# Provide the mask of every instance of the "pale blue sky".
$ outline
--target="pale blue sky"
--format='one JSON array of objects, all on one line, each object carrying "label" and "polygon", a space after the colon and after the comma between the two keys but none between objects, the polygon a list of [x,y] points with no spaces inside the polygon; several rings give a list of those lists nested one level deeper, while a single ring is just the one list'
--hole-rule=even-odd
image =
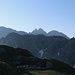
[{"label": "pale blue sky", "polygon": [[0,0],[0,26],[3,26],[11,28],[18,30],[27,31],[25,32],[30,32],[34,30],[35,28],[39,29],[37,28],[42,28],[47,32],[48,32],[52,30],[57,30],[64,33],[70,37],[74,37],[73,36],[75,37],[75,0]]}]

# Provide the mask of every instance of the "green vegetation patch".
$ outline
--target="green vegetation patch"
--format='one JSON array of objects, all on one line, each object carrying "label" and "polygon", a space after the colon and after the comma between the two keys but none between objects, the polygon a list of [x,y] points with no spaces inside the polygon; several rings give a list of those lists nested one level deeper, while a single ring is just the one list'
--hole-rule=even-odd
[{"label": "green vegetation patch", "polygon": [[66,75],[68,74],[64,74],[56,71],[50,70],[45,70],[43,71],[31,71],[32,74],[37,75]]}]

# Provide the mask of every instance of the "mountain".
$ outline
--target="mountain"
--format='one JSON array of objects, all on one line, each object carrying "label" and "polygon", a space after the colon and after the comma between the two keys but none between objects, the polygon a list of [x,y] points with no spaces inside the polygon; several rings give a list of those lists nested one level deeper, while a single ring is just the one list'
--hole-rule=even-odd
[{"label": "mountain", "polygon": [[73,45],[75,45],[74,41],[74,37],[72,41],[72,39],[67,39],[63,37],[59,36],[51,36],[37,35],[20,35],[16,33],[11,33],[9,34],[5,37],[0,39],[0,45],[7,45],[12,47],[19,48],[17,47],[29,50],[29,52],[30,52],[36,57],[43,58],[48,57],[49,58],[53,58],[59,60],[60,60],[69,64],[73,67],[74,67],[75,63],[74,65],[75,61],[74,59],[75,55],[74,53],[75,51],[75,46]]},{"label": "mountain", "polygon": [[67,38],[68,39],[70,38],[61,32],[59,32],[55,30],[51,31],[48,33],[48,36],[61,36]]},{"label": "mountain", "polygon": [[[30,58],[34,58],[34,56],[27,50],[26,49],[21,49],[21,48],[13,48],[8,46],[5,46],[5,45],[0,45],[0,75],[23,75],[22,72],[16,67],[23,64],[25,62],[26,63],[26,62],[28,63],[27,60],[30,60]],[[31,75],[29,74],[30,73],[25,71],[25,74],[28,73],[28,75]],[[25,60],[25,61],[24,60]],[[24,62],[23,61],[24,61]]]},{"label": "mountain", "polygon": [[2,27],[0,27],[0,38],[5,37],[10,33],[14,32],[15,33],[22,35],[27,35],[25,34],[32,35],[41,35],[42,34],[46,36],[61,36],[66,38],[69,39],[69,37],[64,34],[57,31],[51,31],[48,33],[47,33],[42,29],[41,28],[33,30],[33,31],[29,33],[22,31],[17,31],[10,28]]},{"label": "mountain", "polygon": [[10,28],[2,27],[0,25],[0,38],[5,37],[10,33],[14,32],[20,34],[20,35],[24,35],[28,33],[25,32],[23,31],[17,31]]},{"label": "mountain", "polygon": [[36,28],[35,30],[30,33],[36,35],[42,34],[47,36],[47,34],[43,29],[39,28],[38,31]]},{"label": "mountain", "polygon": [[50,54],[48,55],[53,57],[53,55],[57,55],[57,52],[61,50],[61,48],[63,48],[67,42],[69,40],[63,37],[57,36],[53,36],[49,37],[51,36],[37,35],[20,35],[15,33],[12,33],[8,34],[5,38],[1,38],[0,41],[1,46],[2,44],[14,47],[17,47],[18,49],[18,47],[27,49],[28,50],[34,55],[39,57],[43,57],[44,55],[44,58],[47,52],[47,51],[51,51],[48,53]]},{"label": "mountain", "polygon": [[[75,69],[74,69],[70,66],[67,64],[62,62],[55,59],[49,58],[51,59],[47,58],[42,59],[40,58],[34,57],[28,50],[19,48],[15,48],[4,45],[0,45],[0,75],[41,75],[39,74],[35,74],[31,71],[35,71],[39,73],[38,71],[43,72],[43,71],[47,71],[52,75],[58,74],[63,75],[75,75]],[[41,74],[43,75],[43,73]],[[45,75],[47,75],[46,73]]]},{"label": "mountain", "polygon": [[40,28],[38,29],[33,30],[30,34],[37,35],[42,34],[46,36],[61,36],[66,38],[68,39],[70,38],[61,32],[59,32],[55,30],[49,31],[51,32],[46,33],[43,29]]},{"label": "mountain", "polygon": [[34,57],[28,50],[19,48],[13,48],[8,46],[2,45],[0,45],[0,61],[3,61],[10,64],[16,65],[17,64],[21,64],[22,63],[22,59],[25,58],[29,58]]},{"label": "mountain", "polygon": [[64,60],[66,64],[67,63],[74,67],[75,69],[75,38],[71,38],[68,42],[60,53],[60,57],[63,62]]}]

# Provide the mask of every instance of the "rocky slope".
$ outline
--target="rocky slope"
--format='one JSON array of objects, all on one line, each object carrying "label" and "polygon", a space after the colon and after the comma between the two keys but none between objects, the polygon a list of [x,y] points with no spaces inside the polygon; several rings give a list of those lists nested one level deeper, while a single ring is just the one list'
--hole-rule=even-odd
[{"label": "rocky slope", "polygon": [[50,57],[54,57],[55,56],[56,57],[58,52],[67,44],[68,40],[68,39],[61,37],[55,36],[49,37],[42,35],[21,35],[14,33],[10,33],[9,35],[4,38],[0,39],[0,44],[3,45],[1,44],[6,45],[14,47],[15,47],[19,48],[18,47],[22,48],[27,49],[34,55],[38,57],[46,57],[44,56],[48,57],[46,56]]},{"label": "rocky slope", "polygon": [[37,35],[42,34],[46,36],[59,36],[64,37],[68,39],[69,39],[69,37],[61,32],[59,32],[55,30],[49,31],[51,32],[46,33],[43,29],[40,28],[38,29],[33,30],[30,34]]},{"label": "rocky slope", "polygon": [[10,33],[10,34],[5,37],[6,38],[1,38],[0,40],[0,44],[3,45],[8,45],[9,46],[19,48],[17,47],[29,50],[34,56],[41,58],[46,58],[44,57],[52,58],[60,60],[69,64],[73,67],[74,67],[75,63],[74,65],[75,61],[74,59],[75,55],[75,45],[74,47],[75,43],[75,38],[69,39],[63,38],[65,37],[55,36],[46,36],[39,34],[41,35],[21,35],[14,33]]},{"label": "rocky slope", "polygon": [[[0,75],[38,75],[30,71],[34,71],[34,70],[39,73],[38,71],[42,71],[41,70],[46,72],[47,71],[50,73],[52,74],[50,75],[55,74],[51,71],[53,71],[57,74],[63,75],[67,74],[66,75],[70,74],[69,75],[73,74],[71,75],[74,75],[75,73],[75,69],[74,69],[70,66],[67,64],[54,59],[45,58],[43,59],[34,57],[28,50],[19,48],[13,48],[8,46],[2,45],[0,45],[0,53],[1,51],[0,56]],[[48,73],[44,74],[46,75]]]},{"label": "rocky slope", "polygon": [[75,38],[71,38],[68,42],[60,53],[60,57],[62,61],[64,61],[69,64],[75,68]]}]

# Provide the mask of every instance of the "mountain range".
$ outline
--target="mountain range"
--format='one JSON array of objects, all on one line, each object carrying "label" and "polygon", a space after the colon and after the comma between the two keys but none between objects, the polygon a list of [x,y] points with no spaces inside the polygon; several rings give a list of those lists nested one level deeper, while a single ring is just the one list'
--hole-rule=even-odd
[{"label": "mountain range", "polygon": [[41,28],[33,30],[33,31],[28,33],[24,31],[17,31],[13,29],[4,27],[0,27],[0,38],[5,37],[10,33],[15,32],[13,33],[17,33],[21,35],[27,35],[25,34],[33,35],[37,35],[42,34],[46,36],[61,36],[66,38],[69,39],[69,37],[61,32],[59,32],[55,30],[51,31],[47,33],[42,29]]},{"label": "mountain range", "polygon": [[43,29],[39,28],[40,29],[35,29],[35,30],[31,32],[31,34],[36,35],[42,34],[46,36],[61,36],[66,38],[69,39],[69,37],[61,32],[59,32],[55,30],[49,31],[51,32],[46,33]]},{"label": "mountain range", "polygon": [[73,68],[75,65],[75,59],[74,61],[75,53],[75,45],[74,47],[75,43],[75,38],[68,39],[60,36],[50,36],[40,35],[42,34],[38,35],[30,35],[28,34],[24,35],[20,35],[16,33],[11,33],[7,35],[7,36],[0,39],[0,45],[6,45],[17,48],[19,47],[20,48],[26,49],[30,51],[35,57],[43,58],[48,57],[46,58],[51,58],[59,60],[64,62],[72,66]]},{"label": "mountain range", "polygon": [[[52,68],[59,71],[59,69],[60,69],[66,73],[66,72],[70,72],[70,75],[75,75],[74,69],[72,68],[75,68],[75,39],[74,37],[72,38],[67,37],[66,35],[60,32],[54,30],[49,32],[50,33],[46,33],[43,29],[40,28],[28,33],[23,31],[17,31],[10,28],[0,27],[0,70],[3,72],[0,72],[0,75],[4,75],[6,74],[11,75],[11,74],[8,73],[12,73],[12,75],[20,75],[22,74],[22,75],[27,73],[29,75],[33,75],[35,74],[30,74],[30,73],[25,71],[25,69],[40,69],[38,68],[43,69],[48,69]],[[15,70],[14,67],[18,68],[18,72],[16,68]],[[10,72],[7,70],[4,69],[9,69],[10,71]],[[65,63],[62,63],[63,61]],[[3,70],[1,69],[2,67],[3,69]],[[72,71],[73,73],[73,74],[71,73]],[[60,61],[62,62],[59,62]],[[62,67],[61,65],[62,64]],[[70,65],[67,65],[68,64]],[[7,73],[4,73],[5,72]]]}]

